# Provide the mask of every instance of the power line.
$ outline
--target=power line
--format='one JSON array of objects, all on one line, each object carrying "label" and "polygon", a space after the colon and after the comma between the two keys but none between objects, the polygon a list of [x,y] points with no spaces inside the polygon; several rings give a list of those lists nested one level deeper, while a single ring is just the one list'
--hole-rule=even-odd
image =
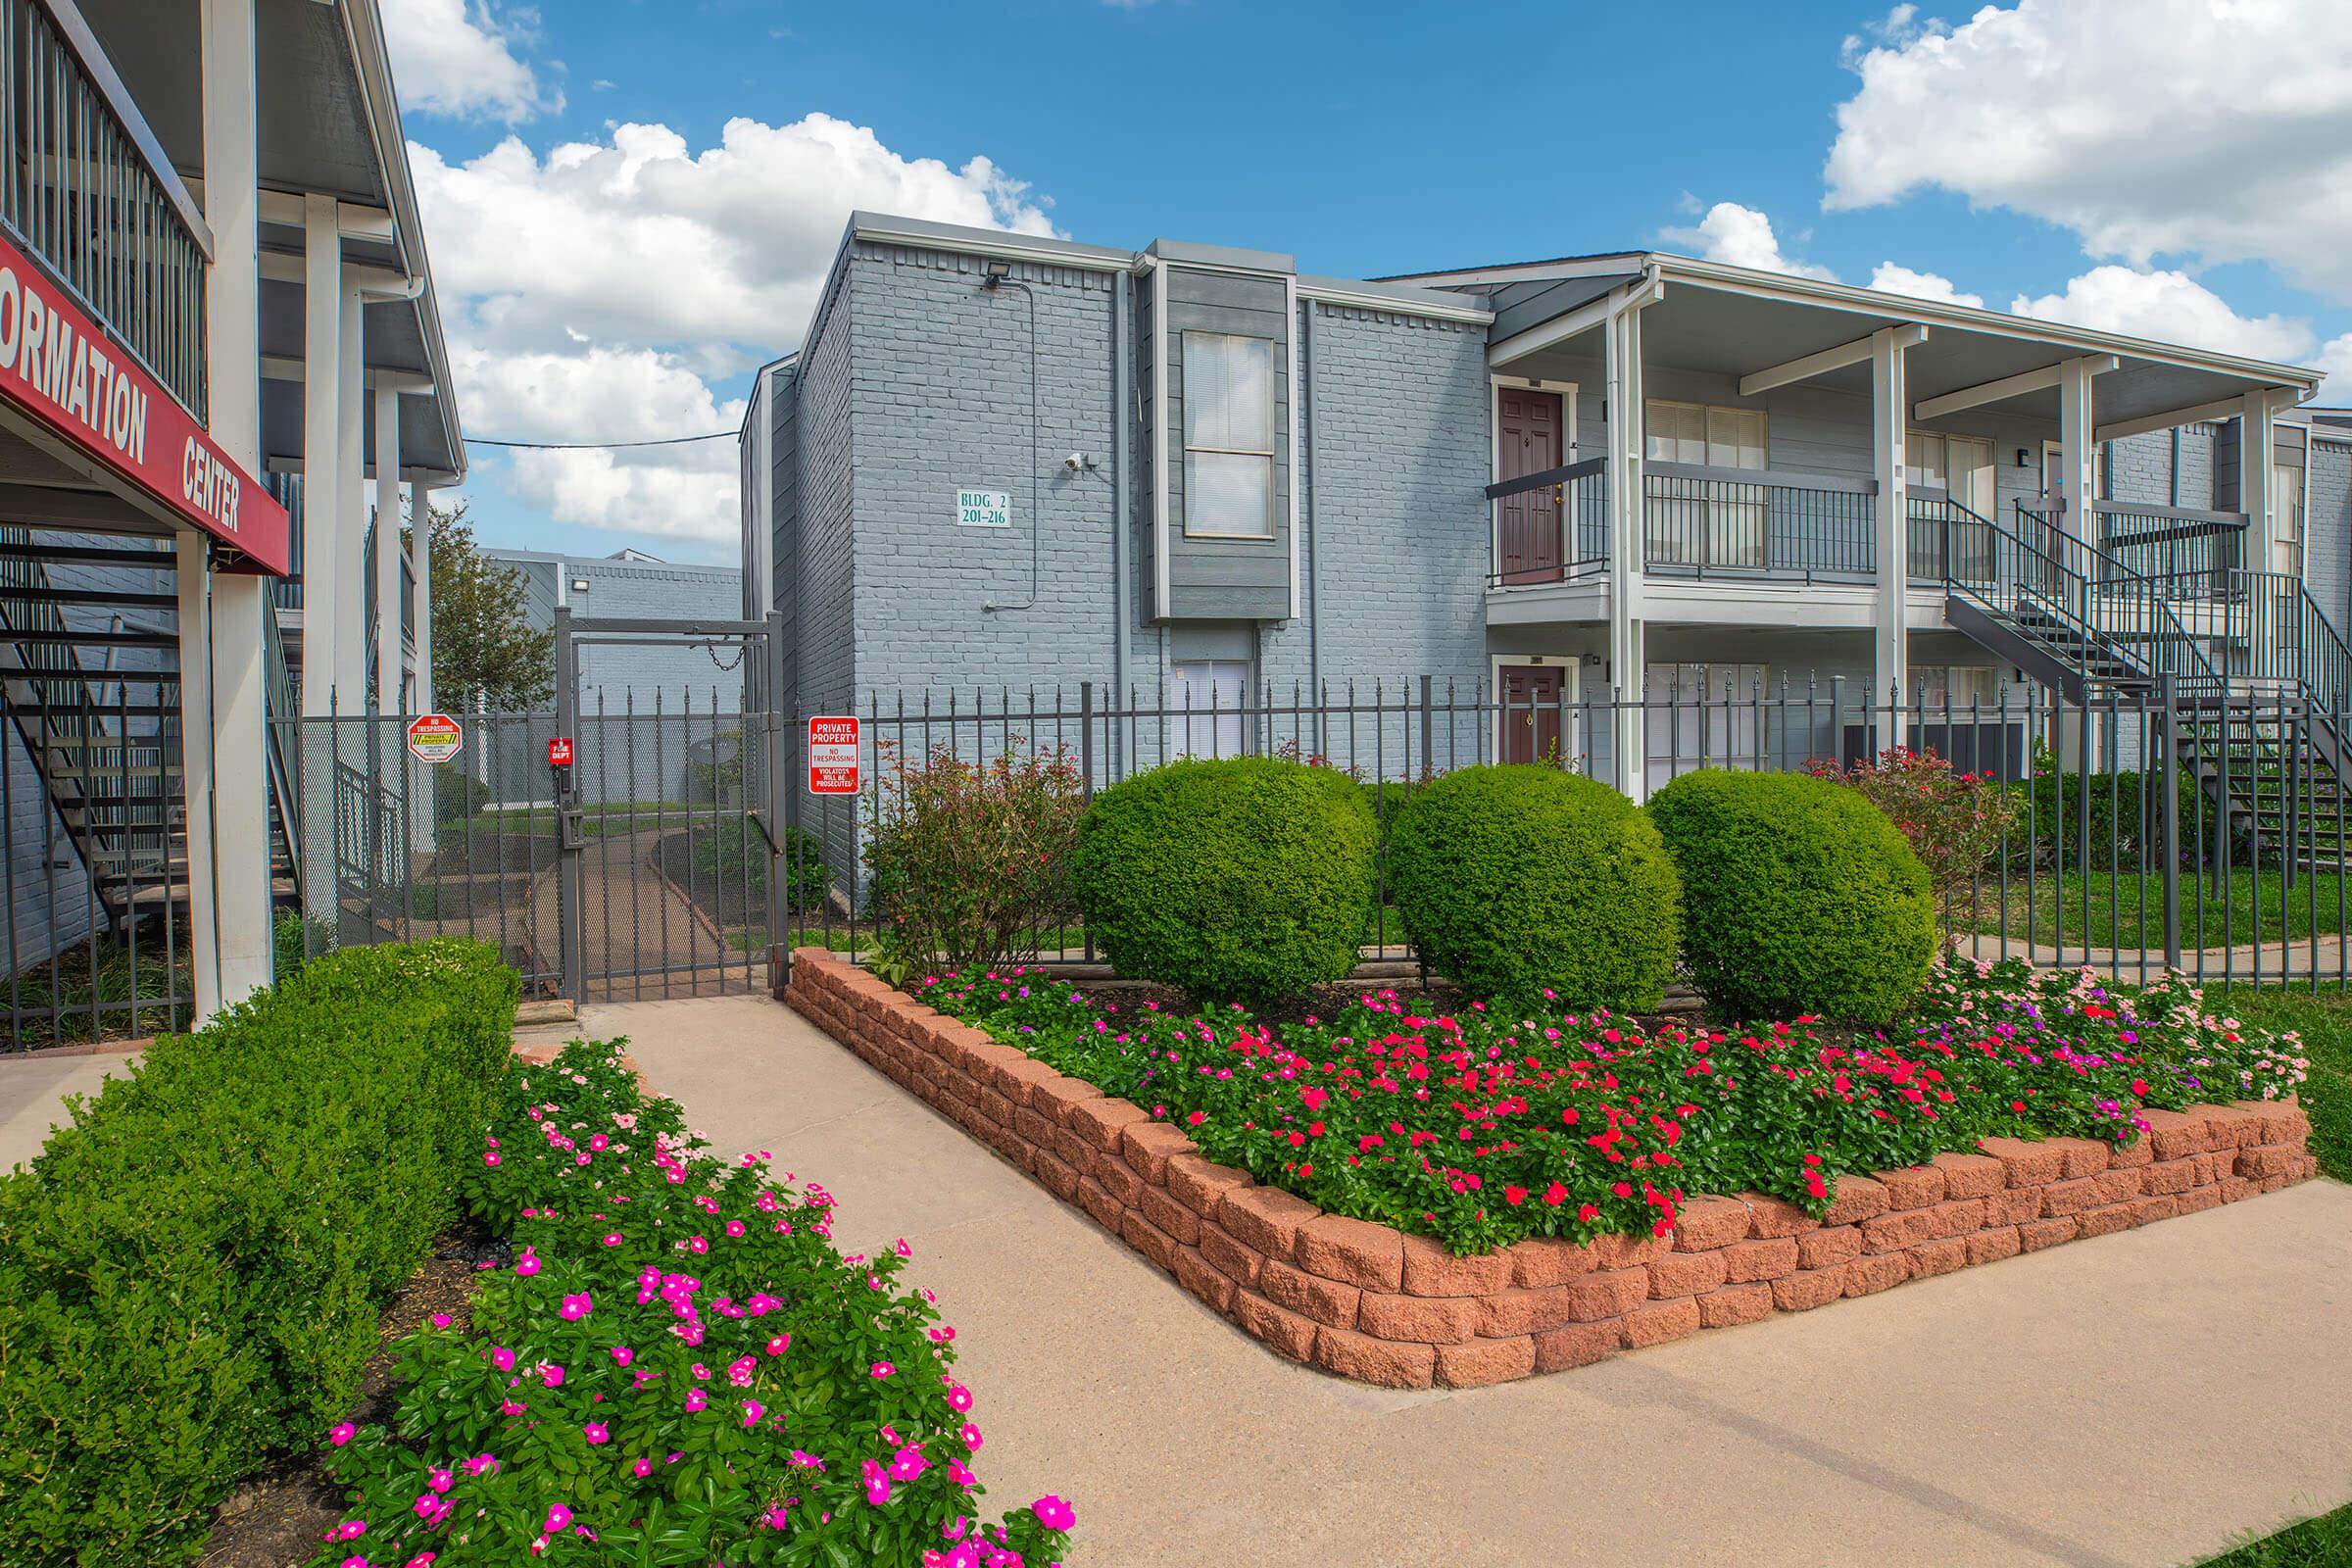
[{"label": "power line", "polygon": [[465,440],[466,445],[515,449],[542,450],[613,450],[658,447],[735,438],[741,433],[735,429],[705,434],[649,440],[607,442],[584,442],[563,443],[525,441],[466,436]]}]

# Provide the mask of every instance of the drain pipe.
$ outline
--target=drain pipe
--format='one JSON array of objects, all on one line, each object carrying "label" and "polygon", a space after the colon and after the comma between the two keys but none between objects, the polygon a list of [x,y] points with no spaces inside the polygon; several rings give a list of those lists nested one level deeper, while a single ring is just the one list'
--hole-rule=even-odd
[{"label": "drain pipe", "polygon": [[1327,717],[1322,711],[1320,612],[1321,601],[1320,554],[1315,517],[1316,484],[1312,482],[1317,457],[1313,439],[1313,378],[1317,370],[1313,350],[1314,301],[1304,300],[1297,326],[1298,338],[1298,408],[1295,413],[1299,427],[1302,475],[1294,471],[1290,482],[1303,489],[1302,524],[1307,582],[1309,695],[1316,708],[1316,752],[1328,754]]},{"label": "drain pipe", "polygon": [[[1130,575],[1132,483],[1129,464],[1133,438],[1133,271],[1120,270],[1113,293],[1113,383],[1111,401],[1113,443],[1114,526],[1112,539],[1113,612],[1112,676],[1108,707],[1114,710],[1124,708],[1130,656],[1132,583]],[[1114,778],[1123,775],[1123,739],[1117,722],[1111,722],[1108,752]]]}]

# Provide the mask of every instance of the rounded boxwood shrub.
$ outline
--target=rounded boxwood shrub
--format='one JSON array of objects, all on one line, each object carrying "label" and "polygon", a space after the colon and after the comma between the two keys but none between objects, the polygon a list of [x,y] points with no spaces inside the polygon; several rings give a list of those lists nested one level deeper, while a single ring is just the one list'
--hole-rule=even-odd
[{"label": "rounded boxwood shrub", "polygon": [[1705,769],[1680,776],[1656,794],[1647,808],[1682,877],[1685,906],[1685,959],[1692,981],[1724,1015],[1757,1019],[1804,1011],[1868,1025],[1887,1022],[1913,1000],[1926,978],[1937,948],[1930,873],[1889,819],[1858,792],[1806,775]]},{"label": "rounded boxwood shrub", "polygon": [[1548,990],[1560,1004],[1577,1008],[1655,1009],[1672,973],[1680,937],[1679,881],[1654,827],[1615,789],[1552,767],[1516,764],[1467,767],[1416,788],[1391,831],[1387,861],[1390,886],[1406,934],[1423,961],[1478,998],[1533,1001]]},{"label": "rounded boxwood shrub", "polygon": [[1264,1002],[1345,977],[1353,967],[1372,919],[1374,822],[1359,786],[1345,774],[1273,758],[1178,761],[1132,777],[1097,795],[1086,814],[1071,860],[1072,877],[1090,935],[1120,975],[1168,983],[1216,1001]]}]

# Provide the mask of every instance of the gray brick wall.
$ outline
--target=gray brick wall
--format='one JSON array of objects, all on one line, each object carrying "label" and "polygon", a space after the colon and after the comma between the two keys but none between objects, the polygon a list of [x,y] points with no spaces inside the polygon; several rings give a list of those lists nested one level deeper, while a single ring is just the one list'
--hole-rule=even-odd
[{"label": "gray brick wall", "polygon": [[2312,441],[2306,484],[2307,582],[2315,600],[2340,632],[2352,627],[2352,444],[2323,438]]},{"label": "gray brick wall", "polygon": [[2179,490],[2174,489],[2173,432],[2163,430],[2146,432],[2109,443],[2109,495],[2115,500],[2155,505],[2173,505],[2195,510],[2215,510],[2216,450],[2222,427],[2208,420],[2180,428]]}]

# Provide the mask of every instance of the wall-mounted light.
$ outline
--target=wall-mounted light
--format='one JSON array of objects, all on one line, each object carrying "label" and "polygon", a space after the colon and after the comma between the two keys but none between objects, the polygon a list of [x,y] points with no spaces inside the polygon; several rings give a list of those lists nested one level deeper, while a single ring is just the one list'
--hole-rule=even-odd
[{"label": "wall-mounted light", "polygon": [[2020,468],[2031,468],[2031,448],[2018,448],[2016,452],[2016,466]]},{"label": "wall-mounted light", "polygon": [[987,261],[984,267],[984,289],[994,290],[1009,278],[1011,270],[1008,262],[1000,259]]},{"label": "wall-mounted light", "polygon": [[590,579],[580,578],[573,578],[570,583],[571,592],[577,593],[588,592],[591,587]]}]

